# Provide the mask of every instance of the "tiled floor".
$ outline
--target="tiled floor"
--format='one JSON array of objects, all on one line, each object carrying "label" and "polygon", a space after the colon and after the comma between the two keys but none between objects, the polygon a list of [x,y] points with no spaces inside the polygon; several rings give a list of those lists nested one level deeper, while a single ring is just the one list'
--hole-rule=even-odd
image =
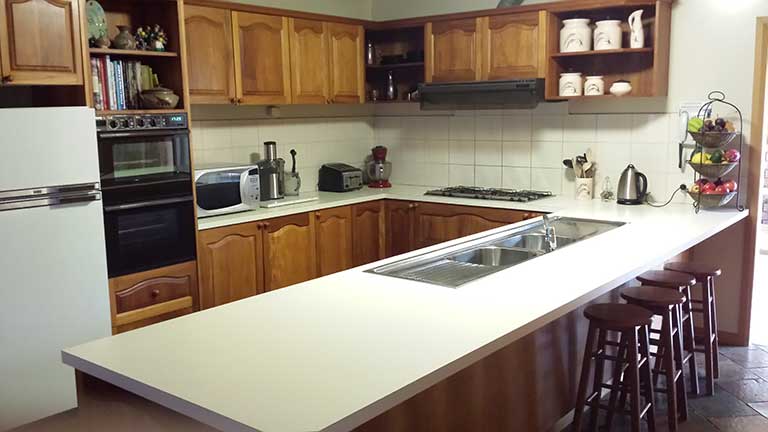
[{"label": "tiled floor", "polygon": [[[748,348],[721,347],[720,378],[717,382],[714,396],[689,397],[689,421],[680,425],[680,432],[768,432],[768,346],[754,345]],[[662,407],[657,408],[657,431],[668,431]],[[703,356],[699,354],[697,358],[699,365],[699,375],[703,377]],[[630,430],[625,423],[617,429],[622,432]],[[702,381],[701,388],[705,389]]]}]

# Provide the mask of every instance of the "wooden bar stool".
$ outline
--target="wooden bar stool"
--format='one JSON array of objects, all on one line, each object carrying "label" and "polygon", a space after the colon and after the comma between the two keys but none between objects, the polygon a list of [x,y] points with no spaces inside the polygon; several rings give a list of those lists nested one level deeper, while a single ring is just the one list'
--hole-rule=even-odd
[{"label": "wooden bar stool", "polygon": [[[657,346],[657,352],[651,355],[656,357],[654,372],[654,385],[656,393],[664,393],[667,397],[667,412],[669,431],[674,432],[678,430],[678,420],[685,422],[688,417],[686,388],[685,388],[682,333],[679,327],[679,320],[680,306],[687,300],[683,294],[667,288],[646,286],[623,289],[620,296],[630,304],[642,307],[663,318],[660,331],[649,330],[659,334],[659,339],[651,338],[651,344]],[[657,386],[658,378],[662,373],[666,377],[666,387],[662,389]],[[615,368],[613,378],[613,382],[622,382],[620,368]],[[615,403],[616,395],[612,391],[610,404]],[[611,424],[609,419],[608,426],[609,431]]]},{"label": "wooden bar stool", "polygon": [[681,307],[681,311],[679,318],[683,331],[683,335],[684,346],[687,352],[684,361],[688,364],[689,372],[690,389],[693,394],[698,395],[700,391],[697,373],[697,365],[695,359],[695,344],[694,321],[692,312],[691,297],[691,289],[696,283],[695,277],[683,273],[671,271],[648,271],[637,277],[642,284],[677,290],[687,298]]},{"label": "wooden bar stool", "polygon": [[690,300],[696,307],[692,308],[693,312],[701,313],[703,317],[704,334],[700,338],[703,342],[703,348],[696,351],[704,353],[705,359],[707,396],[714,394],[714,380],[719,378],[719,344],[714,283],[714,279],[722,274],[722,270],[716,267],[694,262],[675,262],[664,265],[665,270],[680,272],[693,276],[701,285],[701,300]]},{"label": "wooden bar stool", "polygon": [[[654,396],[651,372],[649,345],[649,327],[652,321],[652,312],[638,306],[626,304],[596,304],[586,308],[584,315],[589,321],[589,328],[577,396],[573,426],[573,432],[582,432],[584,407],[590,406],[590,431],[597,431],[599,411],[604,408],[611,415],[615,410],[625,415],[624,404],[618,407],[601,404],[602,390],[607,389],[613,391],[620,390],[629,395],[631,407],[628,413],[631,418],[632,432],[640,432],[641,420],[645,416],[649,432],[655,432]],[[605,360],[613,361],[625,374],[626,383],[605,384],[604,381]],[[593,361],[595,365],[592,392],[587,396],[587,388]],[[608,331],[619,333],[624,344],[608,340]],[[611,346],[616,347],[626,355],[610,355],[607,350]],[[645,403],[641,405],[641,395]]]}]

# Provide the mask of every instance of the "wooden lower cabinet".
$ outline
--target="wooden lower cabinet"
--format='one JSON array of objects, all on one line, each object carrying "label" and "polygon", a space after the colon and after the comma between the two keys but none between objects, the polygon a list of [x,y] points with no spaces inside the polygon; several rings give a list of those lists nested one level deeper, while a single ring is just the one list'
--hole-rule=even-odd
[{"label": "wooden lower cabinet", "polygon": [[198,293],[197,266],[195,261],[184,263],[144,272],[110,279],[109,284],[113,335],[121,333],[194,312],[198,307],[197,303]]},{"label": "wooden lower cabinet", "polygon": [[324,276],[352,268],[353,234],[352,207],[346,206],[313,212],[316,220],[316,234],[317,266],[318,276]]},{"label": "wooden lower cabinet", "polygon": [[540,214],[506,210],[389,200],[384,200],[334,208],[201,231],[198,237],[198,254],[200,293],[200,308],[206,309],[285,287],[425,247],[534,217]]},{"label": "wooden lower cabinet", "polygon": [[386,250],[387,258],[409,252],[415,249],[414,242],[414,215],[415,203],[406,201],[386,201],[386,225],[387,229],[386,236]]},{"label": "wooden lower cabinet", "polygon": [[264,285],[262,223],[255,222],[215,229],[200,231],[198,241],[198,257],[200,266],[201,308],[206,309],[259,294],[264,292]]},{"label": "wooden lower cabinet", "polygon": [[386,254],[386,228],[385,205],[384,201],[376,201],[352,206],[352,230],[353,228],[352,260],[353,266],[359,266],[371,263],[385,258]]},{"label": "wooden lower cabinet", "polygon": [[415,249],[426,247],[515,223],[531,218],[532,213],[510,210],[440,204],[426,203],[414,203],[414,238],[413,242]]},{"label": "wooden lower cabinet", "polygon": [[265,290],[269,291],[289,286],[310,280],[317,277],[315,221],[308,212],[269,220],[263,223],[264,228],[264,258]]}]

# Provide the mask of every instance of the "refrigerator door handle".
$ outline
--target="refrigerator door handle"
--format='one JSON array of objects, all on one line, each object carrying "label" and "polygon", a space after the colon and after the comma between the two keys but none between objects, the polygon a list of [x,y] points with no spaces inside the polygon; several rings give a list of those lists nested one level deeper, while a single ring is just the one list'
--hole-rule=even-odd
[{"label": "refrigerator door handle", "polygon": [[101,200],[101,194],[98,183],[81,184],[46,187],[21,190],[9,191],[0,192],[0,211],[6,211],[40,207],[48,207],[91,202]]}]

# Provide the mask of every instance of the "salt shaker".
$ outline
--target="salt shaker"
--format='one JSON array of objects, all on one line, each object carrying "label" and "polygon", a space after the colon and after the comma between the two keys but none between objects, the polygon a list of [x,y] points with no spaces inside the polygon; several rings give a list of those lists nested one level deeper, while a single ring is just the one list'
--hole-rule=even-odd
[{"label": "salt shaker", "polygon": [[613,201],[615,196],[612,189],[612,185],[610,177],[606,176],[604,180],[602,188],[601,197],[602,201],[607,202]]}]

